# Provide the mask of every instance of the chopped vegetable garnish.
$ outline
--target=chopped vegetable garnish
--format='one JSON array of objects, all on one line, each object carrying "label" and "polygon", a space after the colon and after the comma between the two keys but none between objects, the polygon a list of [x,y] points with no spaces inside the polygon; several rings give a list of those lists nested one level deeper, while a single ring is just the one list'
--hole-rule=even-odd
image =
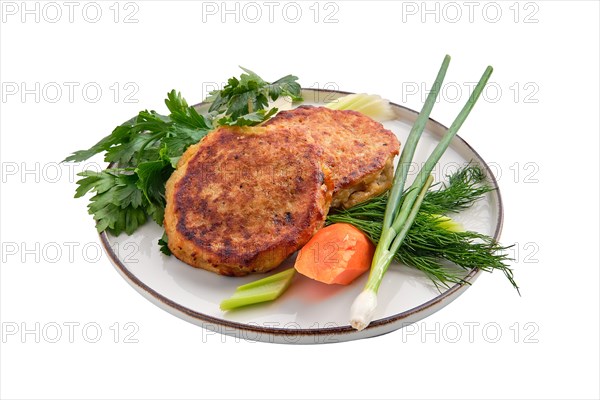
[{"label": "chopped vegetable garnish", "polygon": [[377,95],[371,95],[363,93],[352,94],[341,97],[325,105],[325,107],[336,110],[351,110],[359,112],[368,116],[377,121],[382,122],[391,120],[395,118],[395,114],[388,100],[384,99]]},{"label": "chopped vegetable garnish", "polygon": [[229,310],[249,305],[273,300],[279,297],[289,287],[296,272],[293,267],[284,271],[256,281],[240,286],[236,290],[232,297],[221,302],[220,307],[223,310]]},{"label": "chopped vegetable garnish", "polygon": [[300,251],[295,262],[295,267],[298,272],[312,279],[328,284],[340,284],[345,285],[349,284],[369,269],[375,248],[369,237],[360,230],[352,225],[345,223],[337,223],[326,227],[318,231]]}]

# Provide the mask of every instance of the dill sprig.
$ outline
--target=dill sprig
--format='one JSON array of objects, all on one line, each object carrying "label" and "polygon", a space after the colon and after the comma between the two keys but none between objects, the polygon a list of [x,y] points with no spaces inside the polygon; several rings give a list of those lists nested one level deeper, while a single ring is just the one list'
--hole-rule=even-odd
[{"label": "dill sprig", "polygon": [[[436,184],[437,189],[428,191],[414,222],[394,257],[396,261],[415,268],[425,273],[439,289],[455,283],[468,283],[464,278],[464,270],[478,269],[489,272],[496,270],[502,271],[515,289],[519,290],[513,276],[513,272],[507,263],[511,260],[506,251],[512,246],[505,247],[489,236],[475,232],[450,230],[440,223],[441,216],[467,209],[486,194],[494,189],[486,181],[485,173],[478,166],[470,164],[450,175],[448,184]],[[367,234],[376,245],[381,235],[384,216],[389,194],[385,194],[346,210],[340,210],[327,216],[327,224],[342,222],[352,224]]]}]

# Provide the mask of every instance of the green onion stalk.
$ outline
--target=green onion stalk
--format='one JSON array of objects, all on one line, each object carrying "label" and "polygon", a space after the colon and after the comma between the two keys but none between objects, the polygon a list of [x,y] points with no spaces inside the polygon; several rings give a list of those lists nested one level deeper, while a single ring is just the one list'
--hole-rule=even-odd
[{"label": "green onion stalk", "polygon": [[468,116],[480,96],[492,73],[493,68],[488,66],[467,102],[452,124],[428,158],[409,189],[405,193],[404,188],[406,180],[416,147],[424,129],[443,82],[451,58],[447,55],[443,61],[434,83],[422,109],[412,128],[403,150],[395,173],[393,185],[388,199],[380,238],[372,261],[369,278],[363,290],[355,300],[351,308],[351,324],[356,330],[361,330],[367,327],[373,319],[377,306],[377,294],[384,275],[407,234],[418,212],[424,197],[432,182],[431,172]]}]

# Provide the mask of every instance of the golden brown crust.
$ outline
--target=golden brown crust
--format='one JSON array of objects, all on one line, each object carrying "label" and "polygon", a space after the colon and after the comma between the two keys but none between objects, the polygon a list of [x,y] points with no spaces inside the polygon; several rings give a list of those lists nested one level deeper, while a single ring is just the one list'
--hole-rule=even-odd
[{"label": "golden brown crust", "polygon": [[311,137],[313,141],[323,149],[323,160],[331,168],[334,185],[333,199],[331,207],[342,207],[347,208],[385,192],[391,186],[393,177],[393,159],[399,152],[399,142],[395,135],[381,124],[358,112],[347,110],[333,110],[323,107],[301,106],[293,110],[281,112],[262,126],[286,128],[296,128]]},{"label": "golden brown crust", "polygon": [[330,206],[348,208],[382,193],[391,186],[393,177],[393,160],[399,151],[399,144],[394,134],[372,119],[353,111],[336,111],[321,107],[302,106],[291,111],[282,112],[262,126],[247,128],[221,127],[187,150],[180,159],[176,170],[167,182],[164,226],[169,239],[169,247],[175,256],[188,264],[224,275],[241,276],[254,272],[265,272],[274,268],[308,241],[323,224]]},{"label": "golden brown crust", "polygon": [[329,208],[333,186],[328,167],[321,162],[321,150],[296,130],[281,127],[265,128],[261,127],[245,128],[222,127],[211,133],[198,144],[190,147],[181,158],[177,168],[166,184],[165,229],[169,239],[169,247],[175,256],[188,264],[224,275],[242,276],[254,272],[265,272],[274,268],[308,241],[323,224]]}]

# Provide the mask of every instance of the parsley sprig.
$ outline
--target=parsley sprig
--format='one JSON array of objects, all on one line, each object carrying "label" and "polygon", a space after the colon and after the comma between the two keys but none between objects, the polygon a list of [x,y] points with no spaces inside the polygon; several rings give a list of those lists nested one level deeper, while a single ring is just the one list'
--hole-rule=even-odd
[{"label": "parsley sprig", "polygon": [[247,69],[240,67],[245,73],[241,75],[239,79],[233,77],[229,79],[227,85],[221,90],[211,92],[207,100],[212,103],[208,111],[220,116],[217,120],[219,125],[255,125],[268,119],[277,112],[277,108],[266,109],[270,100],[274,101],[283,96],[289,97],[294,101],[301,101],[301,86],[297,83],[298,77],[291,75],[284,76],[272,83],[268,83],[255,73]]},{"label": "parsley sprig", "polygon": [[[98,232],[107,231],[114,235],[123,233],[132,234],[150,218],[162,227],[165,207],[165,184],[175,168],[180,157],[189,146],[199,141],[218,125],[250,126],[258,124],[276,113],[276,108],[269,109],[269,99],[273,101],[282,96],[288,96],[295,100],[301,100],[301,90],[296,76],[288,75],[272,83],[267,82],[253,72],[243,68],[244,72],[239,79],[231,77],[223,90],[211,92],[206,102],[211,103],[208,114],[202,116],[193,106],[189,106],[181,94],[173,90],[168,94],[165,103],[169,111],[169,115],[162,115],[154,111],[142,110],[137,116],[118,126],[110,134],[88,149],[77,151],[66,158],[64,162],[79,162],[104,152],[104,159],[110,166],[101,172],[87,170],[77,174],[83,178],[77,181],[76,198],[93,192],[87,210],[94,217]],[[167,252],[166,239],[162,243],[162,252]]]},{"label": "parsley sprig", "polygon": [[99,153],[105,153],[104,160],[112,166],[100,172],[89,170],[81,172],[75,197],[81,197],[90,192],[95,193],[88,206],[89,213],[93,215],[99,232],[106,230],[115,235],[125,232],[130,235],[150,217],[161,225],[164,214],[165,198],[164,193],[166,181],[173,171],[179,158],[188,146],[197,142],[212,129],[212,122],[201,115],[182,98],[181,94],[174,90],[169,93],[165,102],[170,113],[167,117],[152,111],[142,111],[135,117],[114,129],[112,133],[88,149],[75,152],[64,160],[76,162],[85,160]]}]

